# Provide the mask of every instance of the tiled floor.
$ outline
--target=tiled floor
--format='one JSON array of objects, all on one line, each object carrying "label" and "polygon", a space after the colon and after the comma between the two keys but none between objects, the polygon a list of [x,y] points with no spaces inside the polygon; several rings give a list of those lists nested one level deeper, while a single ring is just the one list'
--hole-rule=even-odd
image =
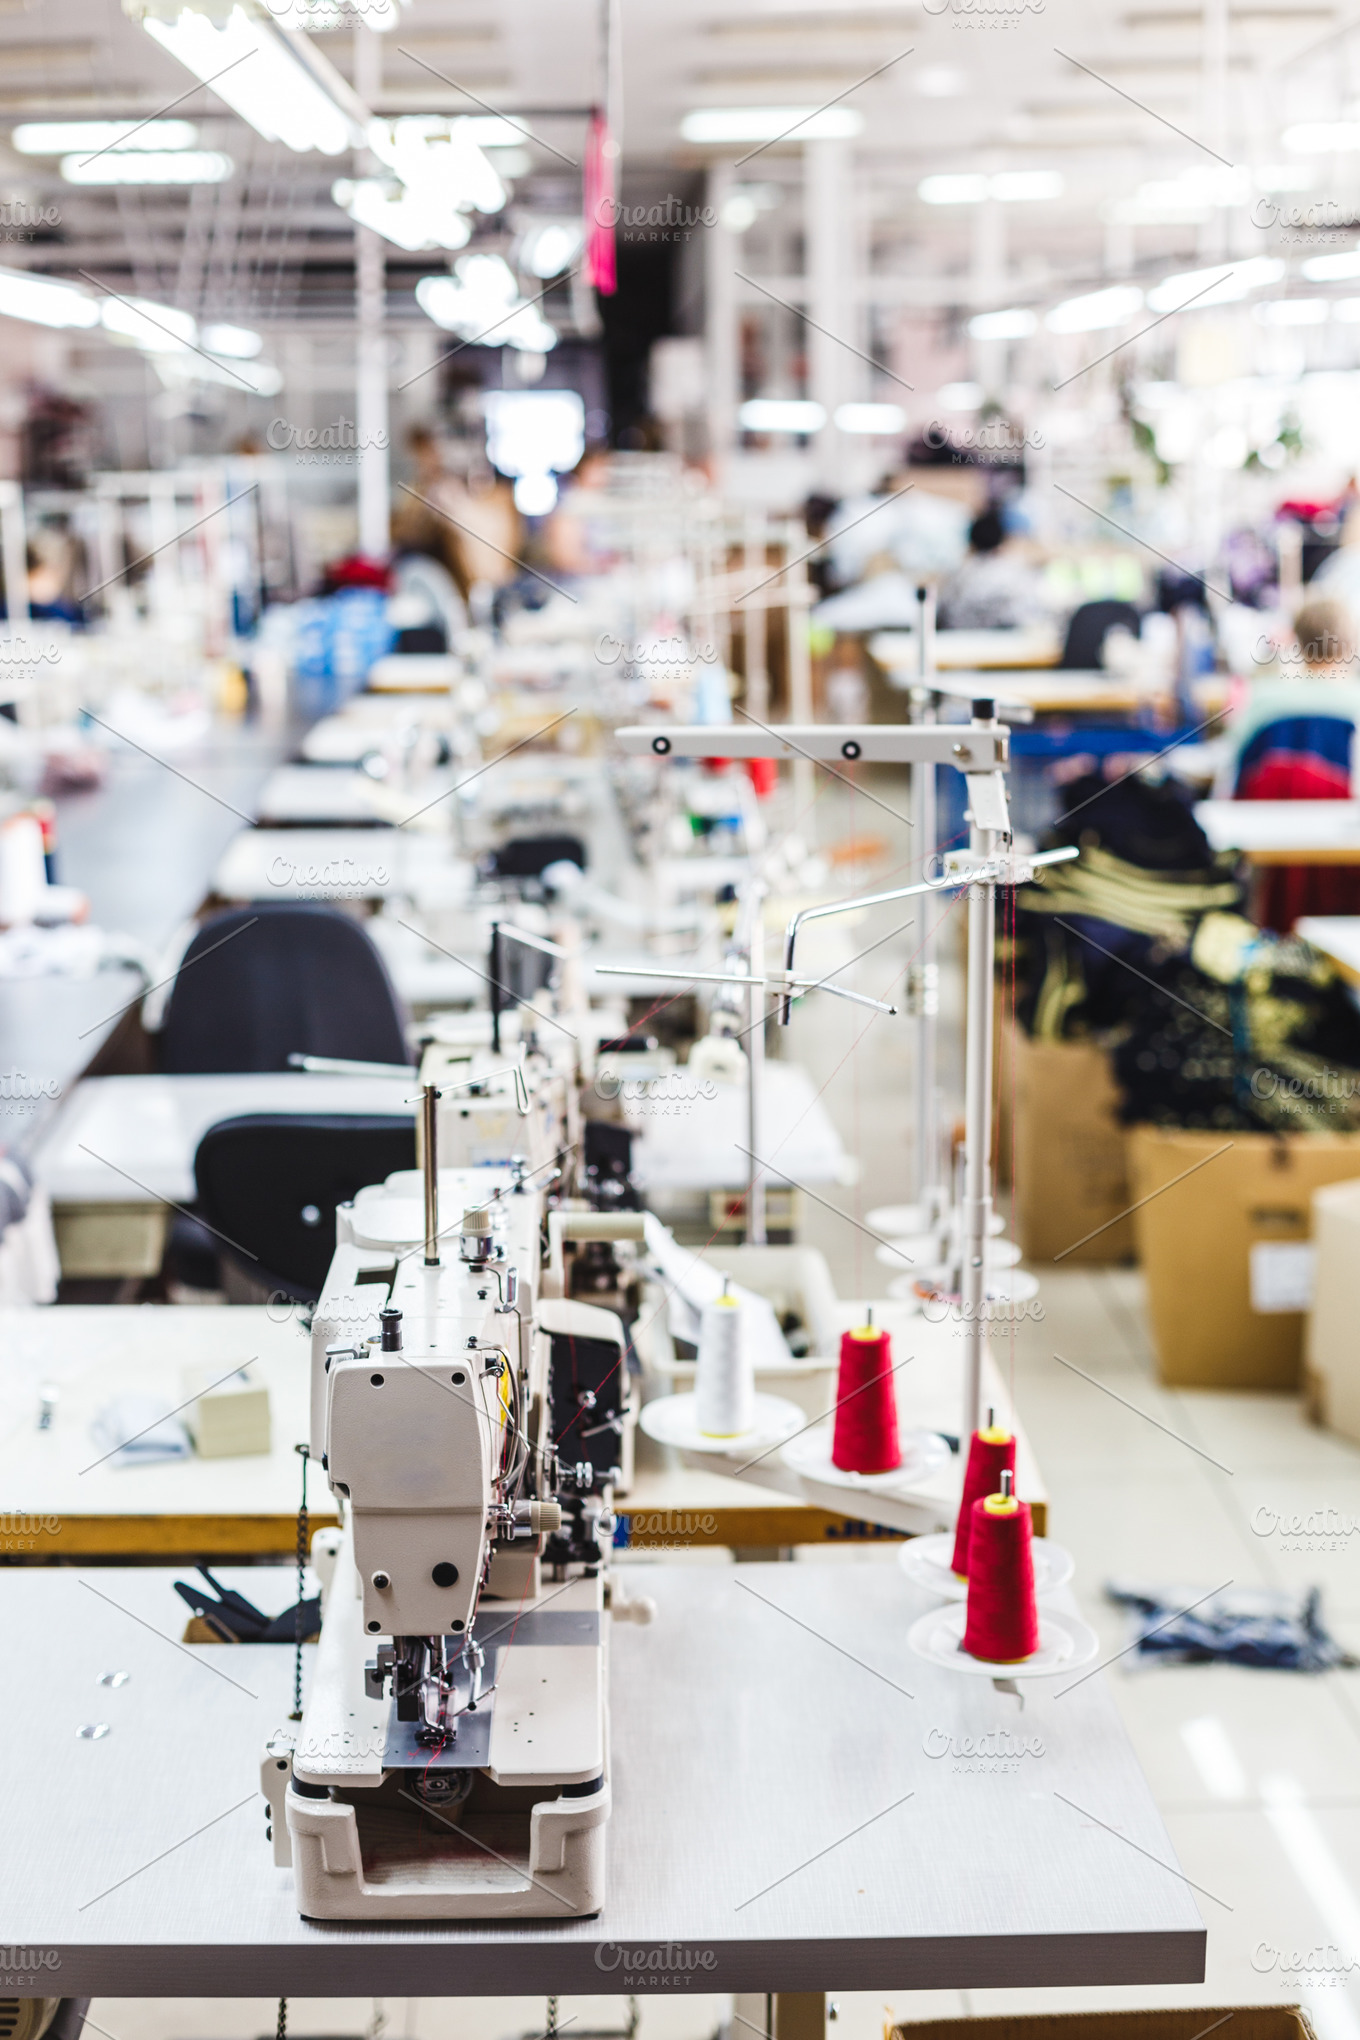
[{"label": "tiled floor", "polygon": [[[1010,2011],[1180,2004],[1305,2003],[1324,2040],[1360,2040],[1360,1927],[1360,1670],[1313,1677],[1227,1668],[1135,1668],[1125,1657],[1107,1675],[1209,1929],[1208,1978],[1201,1987],[845,1996],[835,2030],[847,2040],[878,2040],[885,2022]],[[1226,1581],[1323,1590],[1324,1616],[1360,1655],[1360,1533],[1300,1551],[1270,1527],[1275,1518],[1330,1507],[1360,1524],[1360,1451],[1307,1426],[1295,1401],[1278,1397],[1173,1393],[1159,1388],[1135,1270],[1042,1270],[1043,1320],[1024,1324],[1001,1355],[1051,1492],[1051,1532],[1075,1553],[1079,1601],[1110,1656],[1128,1641],[1123,1618],[1102,1596],[1110,1578],[1184,1589],[1186,1602]],[[906,1028],[830,999],[804,1008],[787,1043],[825,1085],[827,1103],[860,1167],[859,1183],[828,1194],[853,1218],[905,1195],[910,1058]],[[295,2035],[366,2035],[383,2040],[496,2040],[543,2032],[543,2000],[294,2002],[290,2018]],[[127,2001],[96,2003],[98,2030],[116,2040],[250,2040],[274,2031],[272,2000]],[[863,1233],[817,1206],[808,1206],[804,1237],[825,1251],[842,1295],[883,1294],[887,1279]],[[708,2040],[724,2012],[719,1999],[643,1999],[641,2040]],[[850,983],[889,996],[918,937],[910,930],[852,969]],[[571,2033],[619,2024],[618,2000],[563,2000],[561,2016]],[[944,983],[943,1042],[957,1041],[960,986],[954,970]],[[843,959],[881,931],[877,924],[844,932]],[[826,969],[837,960],[834,942],[809,962]],[[1281,1968],[1292,1957],[1308,1965],[1303,1978]]]}]

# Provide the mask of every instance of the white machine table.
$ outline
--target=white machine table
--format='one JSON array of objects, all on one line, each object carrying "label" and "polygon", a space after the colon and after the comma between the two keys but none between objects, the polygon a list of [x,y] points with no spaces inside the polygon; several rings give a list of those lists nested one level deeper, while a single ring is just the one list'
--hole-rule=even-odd
[{"label": "white machine table", "polygon": [[[0,1934],[56,1958],[62,1992],[117,1996],[591,1993],[672,1987],[685,1979],[702,1991],[968,1988],[1200,1982],[1204,1975],[1205,1927],[1101,1676],[1030,1683],[1023,1713],[986,1680],[958,1678],[912,1657],[905,1636],[928,1602],[893,1565],[649,1569],[655,1622],[611,1624],[614,1810],[609,1829],[607,1898],[594,1919],[327,1926],[298,1916],[290,1871],[274,1867],[264,1833],[259,1750],[291,1709],[293,1652],[284,1646],[178,1647],[184,1613],[164,1570],[14,1571],[0,1575],[0,1623],[44,1674],[4,1682],[0,1734],[22,1756],[7,1796],[7,1856],[23,1873],[8,1881]],[[1009,1773],[976,1776],[947,1754],[950,1740],[1001,1728],[1040,1744]],[[284,1567],[224,1575],[268,1610],[292,1600],[292,1575]],[[131,1675],[115,1688],[99,1680],[116,1669]]]}]

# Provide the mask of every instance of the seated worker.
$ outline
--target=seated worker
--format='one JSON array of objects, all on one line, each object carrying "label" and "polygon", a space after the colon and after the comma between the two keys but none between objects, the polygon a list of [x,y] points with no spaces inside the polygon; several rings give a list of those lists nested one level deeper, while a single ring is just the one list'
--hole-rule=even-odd
[{"label": "seated worker", "polygon": [[974,520],[968,532],[969,553],[940,590],[941,627],[947,629],[997,629],[1016,628],[1045,621],[1049,614],[1040,574],[1011,541],[1002,509],[989,505]]},{"label": "seated worker", "polygon": [[[1302,605],[1295,618],[1296,653],[1284,655],[1277,675],[1253,683],[1230,723],[1231,752],[1220,785],[1221,792],[1234,799],[1275,800],[1349,799],[1355,797],[1354,756],[1356,730],[1360,723],[1360,694],[1355,627],[1347,609],[1335,599],[1316,597]],[[1360,870],[1349,865],[1266,866],[1259,874],[1253,901],[1254,918],[1264,927],[1286,934],[1303,914],[1360,914]]]}]

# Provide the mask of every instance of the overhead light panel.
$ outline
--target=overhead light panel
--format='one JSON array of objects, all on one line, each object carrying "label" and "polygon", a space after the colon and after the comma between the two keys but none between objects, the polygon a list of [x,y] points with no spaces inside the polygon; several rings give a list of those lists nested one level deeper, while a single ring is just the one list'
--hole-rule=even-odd
[{"label": "overhead light panel", "polygon": [[72,154],[61,159],[61,177],[69,184],[87,186],[220,184],[230,179],[235,167],[231,157],[219,151],[179,150],[166,151],[109,149],[94,155]]},{"label": "overhead light panel", "polygon": [[740,405],[737,421],[743,432],[810,435],[820,430],[826,423],[827,414],[823,406],[815,401],[787,399],[751,399]]},{"label": "overhead light panel", "polygon": [[1191,308],[1199,310],[1238,301],[1255,290],[1280,282],[1287,266],[1278,258],[1258,257],[1241,262],[1171,275],[1147,293],[1148,309],[1161,313]]},{"label": "overhead light panel", "polygon": [[928,205],[979,204],[990,198],[1006,203],[1036,202],[1060,198],[1066,185],[1061,173],[1054,171],[1014,171],[992,175],[964,172],[935,174],[922,178],[917,187],[918,197]]},{"label": "overhead light panel", "polygon": [[465,216],[454,207],[429,198],[424,192],[413,192],[391,178],[337,179],[332,187],[332,198],[358,225],[368,228],[407,252],[423,252],[441,248],[452,251],[467,245],[472,230]]},{"label": "overhead light panel", "polygon": [[431,206],[493,214],[504,208],[509,195],[492,165],[467,132],[469,122],[437,116],[411,116],[390,120],[372,120],[367,128],[366,145],[379,162],[396,174],[409,190],[422,192]]},{"label": "overhead light panel", "polygon": [[526,352],[547,353],[557,344],[556,332],[535,307],[521,298],[514,274],[501,256],[476,252],[456,259],[453,274],[422,278],[414,291],[418,305],[434,323],[474,343],[497,347],[507,345]]},{"label": "overhead light panel", "polygon": [[23,123],[12,131],[11,144],[19,153],[29,155],[61,155],[119,149],[125,145],[140,151],[193,150],[198,140],[198,127],[190,121],[166,119],[135,123],[124,121],[60,121]]},{"label": "overhead light panel", "polygon": [[291,37],[268,18],[238,3],[221,23],[189,6],[170,17],[147,11],[141,18],[147,33],[268,141],[281,143],[296,151],[339,155],[363,137],[360,104],[328,62],[300,36]]},{"label": "overhead light panel", "polygon": [[714,145],[772,142],[787,136],[790,143],[829,139],[852,139],[864,131],[864,116],[857,111],[843,106],[826,108],[769,106],[696,109],[685,115],[681,123],[681,139],[692,143]]},{"label": "overhead light panel", "polygon": [[1305,326],[1325,323],[1328,316],[1328,302],[1325,298],[1275,299],[1258,303],[1253,309],[1253,317],[1261,324],[1273,326]]},{"label": "overhead light panel", "polygon": [[900,406],[887,403],[852,403],[841,404],[834,413],[834,423],[840,431],[850,435],[877,436],[893,436],[905,430],[906,415]]},{"label": "overhead light panel", "polygon": [[1298,154],[1324,154],[1352,152],[1360,148],[1360,122],[1349,121],[1345,122],[1315,122],[1296,124],[1286,129],[1282,137],[1283,146]]},{"label": "overhead light panel", "polygon": [[258,332],[232,324],[219,323],[207,326],[201,331],[202,346],[210,353],[229,357],[235,360],[253,359],[261,353],[264,339]]},{"label": "overhead light panel", "polygon": [[60,329],[89,329],[100,325],[100,308],[88,293],[71,284],[11,270],[0,270],[0,315]]},{"label": "overhead light panel", "polygon": [[1122,324],[1141,308],[1144,295],[1135,286],[1117,286],[1098,292],[1084,295],[1060,303],[1046,315],[1045,326],[1053,333],[1078,333],[1108,329]]},{"label": "overhead light panel", "polygon": [[1008,308],[975,315],[970,319],[968,329],[971,337],[982,340],[1005,340],[1025,338],[1033,334],[1038,326],[1037,314],[1027,308]]},{"label": "overhead light panel", "polygon": [[182,351],[193,346],[197,339],[197,323],[191,315],[177,309],[142,299],[107,297],[100,304],[100,320],[107,331],[121,338],[129,339],[145,351],[154,353]]},{"label": "overhead light panel", "polygon": [[532,223],[525,229],[520,246],[519,260],[522,268],[541,280],[546,281],[562,274],[572,265],[583,246],[584,232],[582,222],[575,220],[544,219]]},{"label": "overhead light panel", "polygon": [[1307,258],[1301,265],[1302,275],[1311,282],[1342,281],[1360,277],[1360,247],[1352,250]]}]

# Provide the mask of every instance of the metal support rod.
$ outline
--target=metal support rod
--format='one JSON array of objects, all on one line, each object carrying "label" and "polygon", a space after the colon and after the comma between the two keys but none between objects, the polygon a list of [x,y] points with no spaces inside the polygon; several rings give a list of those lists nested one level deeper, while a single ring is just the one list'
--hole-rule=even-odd
[{"label": "metal support rod", "polygon": [[439,1087],[428,1082],[422,1089],[422,1147],[425,1239],[424,1250],[424,1265],[428,1267],[440,1266],[439,1239],[437,1126]]},{"label": "metal support rod", "polygon": [[[745,705],[751,715],[764,720],[769,714],[768,638],[766,610],[762,605],[744,606]],[[767,572],[766,514],[761,510],[748,513],[744,532],[744,566],[752,585]]]},{"label": "metal support rod", "polygon": [[[965,1148],[961,1292],[965,1365],[964,1438],[970,1437],[977,1428],[981,1404],[982,1355],[986,1329],[982,1313],[986,1290],[986,1251],[992,1205],[990,1190],[993,1033],[994,914],[995,884],[989,880],[971,885],[968,894],[965,1068]],[[998,832],[977,827],[970,808],[970,851],[980,857],[991,857],[1000,845]],[[991,718],[992,702],[977,702],[972,727],[986,727]]]},{"label": "metal support rod", "polygon": [[492,1025],[492,1048],[497,1053],[501,1052],[501,1040],[500,1021],[503,1008],[502,974],[504,954],[500,922],[494,919],[491,925],[491,940],[489,961],[490,1005]]},{"label": "metal support rod", "polygon": [[[747,1034],[748,1086],[747,1143],[751,1157],[747,1183],[745,1236],[747,1244],[762,1245],[766,1244],[766,1188],[763,1166],[755,1158],[764,1152],[761,1122],[765,1075],[765,985],[753,982],[748,989],[748,1030]],[[749,904],[749,969],[753,980],[762,977],[764,968],[763,886],[754,886]]]},{"label": "metal support rod", "polygon": [[[937,1055],[939,984],[936,938],[927,912],[912,974],[916,1092],[914,1194],[928,1224],[936,1217],[944,1196],[940,1178]],[[923,585],[917,589],[918,619],[918,679],[910,694],[912,721],[920,725],[933,724],[937,716],[932,692],[934,604],[933,591]],[[937,813],[935,765],[922,762],[911,767],[911,814],[916,854],[923,862],[931,856],[937,845]]]}]

